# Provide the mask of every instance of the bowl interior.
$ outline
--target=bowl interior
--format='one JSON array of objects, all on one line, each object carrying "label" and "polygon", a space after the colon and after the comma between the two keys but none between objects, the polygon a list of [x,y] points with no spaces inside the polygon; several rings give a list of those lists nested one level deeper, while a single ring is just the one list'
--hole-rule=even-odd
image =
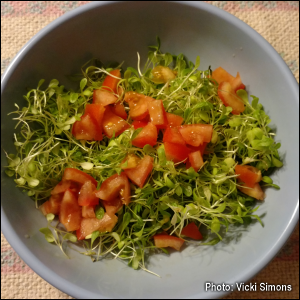
[{"label": "bowl interior", "polygon": [[[154,255],[149,261],[149,270],[159,274],[160,278],[142,271],[134,271],[121,262],[106,260],[96,263],[74,251],[69,252],[71,259],[66,259],[57,247],[48,244],[38,229],[46,225],[46,219],[34,208],[34,202],[20,190],[15,188],[13,180],[4,174],[6,159],[2,150],[1,161],[2,229],[8,240],[30,267],[56,287],[77,298],[142,298],[221,297],[220,293],[205,293],[205,282],[233,284],[238,281],[246,281],[267,264],[285,242],[297,221],[298,199],[299,134],[299,114],[298,85],[282,59],[268,43],[247,25],[227,13],[204,3],[141,2],[115,3],[102,2],[89,4],[61,17],[37,35],[19,54],[4,76],[2,83],[1,118],[1,146],[9,153],[14,152],[13,135],[15,123],[8,113],[14,110],[14,103],[21,103],[27,87],[35,87],[41,78],[48,80],[56,78],[67,87],[73,85],[65,76],[78,72],[85,62],[94,57],[105,63],[125,61],[124,66],[137,66],[137,51],[144,62],[147,56],[147,46],[155,44],[157,34],[162,42],[162,50],[175,54],[184,53],[192,62],[198,54],[201,60],[200,69],[214,68],[221,66],[233,74],[239,71],[250,95],[257,95],[270,116],[277,135],[276,140],[282,144],[280,151],[284,158],[284,166],[273,175],[274,182],[282,188],[278,191],[268,188],[266,201],[261,204],[258,215],[263,215],[264,229],[258,223],[247,227],[234,228],[223,242],[211,247],[188,247],[179,253],[173,253],[169,256],[162,254]],[[30,235],[29,239],[24,238],[26,234]]]}]

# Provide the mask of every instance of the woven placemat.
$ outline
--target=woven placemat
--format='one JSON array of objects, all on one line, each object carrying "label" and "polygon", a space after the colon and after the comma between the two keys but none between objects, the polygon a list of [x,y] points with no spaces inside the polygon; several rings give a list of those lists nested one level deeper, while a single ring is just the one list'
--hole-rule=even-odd
[{"label": "woven placemat", "polygon": [[[299,83],[299,1],[205,1],[229,12],[247,23],[265,38],[283,58]],[[1,73],[6,69],[12,59],[25,43],[35,34],[49,23],[66,12],[90,1],[1,1]],[[270,264],[247,284],[257,285],[257,291],[245,292],[234,291],[224,299],[299,299],[299,223],[283,249]],[[29,268],[18,256],[7,242],[5,238],[1,233],[1,299],[71,299],[71,297],[58,290],[46,282]],[[260,291],[259,287],[260,283],[268,285],[271,290],[273,285],[291,285],[293,289],[289,292]]]}]

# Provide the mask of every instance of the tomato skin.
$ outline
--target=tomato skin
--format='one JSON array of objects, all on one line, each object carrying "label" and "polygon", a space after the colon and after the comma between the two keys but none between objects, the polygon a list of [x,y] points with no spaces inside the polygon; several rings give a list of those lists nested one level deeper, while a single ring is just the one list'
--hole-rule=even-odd
[{"label": "tomato skin", "polygon": [[150,117],[151,123],[157,127],[159,129],[164,129],[167,127],[168,123],[168,122],[165,110],[163,104],[162,100],[154,100],[150,102],[148,102],[148,109]]},{"label": "tomato skin", "polygon": [[235,172],[238,176],[239,174],[238,179],[245,183],[246,186],[253,188],[257,182],[258,183],[262,178],[261,171],[258,169],[254,167],[246,165],[236,165],[235,170]]},{"label": "tomato skin", "polygon": [[102,219],[92,218],[83,218],[81,221],[80,226],[76,232],[78,241],[79,240],[83,240],[87,236],[97,230],[101,232],[111,232],[118,220],[118,216],[112,215],[111,216],[106,213],[105,213]]},{"label": "tomato skin", "polygon": [[76,139],[81,140],[98,140],[98,141],[102,140],[102,136],[101,132],[102,130],[98,128],[98,124],[97,123],[92,117],[89,113],[85,113],[81,118],[81,120],[74,123],[72,129],[72,134]]},{"label": "tomato skin", "polygon": [[80,227],[82,216],[82,212],[81,208],[78,204],[77,197],[74,193],[69,190],[67,190],[64,194],[61,204],[59,215],[59,221],[64,225],[68,232],[69,231],[73,231],[79,229]]},{"label": "tomato skin", "polygon": [[187,147],[192,151],[190,152],[200,151],[200,152],[203,158],[204,152],[205,154],[205,149],[208,143],[204,142],[202,144],[197,147],[191,146],[192,145],[187,145]]},{"label": "tomato skin", "polygon": [[111,201],[118,197],[118,196],[122,196],[121,197],[122,202],[128,205],[130,201],[130,194],[131,196],[130,185],[128,179],[124,172],[123,171],[120,175],[116,174],[115,174],[111,176],[102,183],[100,189],[96,192],[96,196],[105,201]]},{"label": "tomato skin", "polygon": [[183,122],[184,120],[185,119],[180,116],[170,113],[166,112],[167,122],[168,120],[168,125],[172,127],[180,126]]},{"label": "tomato skin", "polygon": [[113,200],[109,201],[102,201],[102,203],[105,209],[106,213],[110,216],[112,216],[116,214],[123,205],[123,203],[119,196]]},{"label": "tomato skin", "polygon": [[235,92],[236,92],[240,89],[245,89],[245,85],[242,83],[239,72],[238,71],[236,78],[234,78],[234,79],[231,83],[232,87],[234,91]]},{"label": "tomato skin", "polygon": [[64,172],[62,180],[64,180],[62,181],[69,180],[78,183],[82,185],[87,181],[91,181],[96,187],[97,185],[97,181],[90,175],[84,172],[74,168],[66,168]]},{"label": "tomato skin", "polygon": [[146,145],[148,144],[152,146],[154,146],[157,142],[157,128],[152,123],[148,123],[142,130],[132,141],[132,145],[136,146],[137,147],[142,148]]},{"label": "tomato skin", "polygon": [[72,192],[77,193],[79,192],[80,188],[78,184],[77,183],[70,180],[62,180],[57,184],[51,192],[51,195],[56,195],[64,193],[67,189],[70,189]]},{"label": "tomato skin", "polygon": [[78,204],[81,206],[93,206],[98,204],[99,202],[99,198],[97,198],[95,194],[96,190],[96,186],[90,181],[86,181],[81,187],[78,199]]},{"label": "tomato skin", "polygon": [[177,127],[169,127],[165,130],[163,138],[163,142],[169,142],[171,143],[185,145],[185,142]]},{"label": "tomato skin", "polygon": [[134,120],[132,124],[132,125],[135,130],[139,128],[143,128],[149,123],[147,122]]},{"label": "tomato skin", "polygon": [[85,108],[85,113],[89,114],[96,123],[97,125],[97,134],[94,139],[99,141],[102,140],[102,126],[103,118],[105,110],[105,107],[100,104],[87,104]]},{"label": "tomato skin", "polygon": [[193,239],[198,240],[204,239],[196,224],[192,222],[190,223],[182,229],[181,234]]},{"label": "tomato skin", "polygon": [[226,107],[228,106],[232,107],[232,114],[238,115],[244,111],[245,110],[245,106],[242,100],[235,93],[230,83],[228,82],[222,82],[219,84],[218,91],[218,95],[223,103]]},{"label": "tomato skin", "polygon": [[94,218],[96,217],[94,209],[94,206],[82,206],[82,217],[85,218]]},{"label": "tomato skin", "polygon": [[[121,166],[120,166],[123,170],[127,169],[131,169],[137,167],[139,163],[142,160],[134,154],[128,154],[125,158],[121,163]],[[127,166],[124,166],[124,165],[127,161]]]},{"label": "tomato skin", "polygon": [[47,214],[51,213],[55,215],[58,215],[60,210],[61,202],[62,202],[63,194],[58,194],[54,195],[51,195],[51,197],[39,207],[39,208],[43,214],[44,215],[46,216]]},{"label": "tomato skin", "polygon": [[109,75],[106,76],[102,85],[102,88],[109,91],[113,91],[116,95],[118,93],[117,88],[117,86],[119,82],[121,77],[121,73],[119,69],[117,69],[109,72],[109,74],[113,75],[114,76],[119,77],[119,79],[113,77]]},{"label": "tomato skin", "polygon": [[158,234],[153,237],[155,246],[161,248],[167,247],[171,247],[178,251],[180,251],[180,249],[182,246],[184,242],[184,240],[180,238],[173,236],[172,236],[165,234]]},{"label": "tomato skin", "polygon": [[118,102],[111,106],[111,109],[114,114],[120,117],[125,120],[127,119],[127,114],[125,110],[124,105]]},{"label": "tomato skin", "polygon": [[205,142],[208,143],[212,140],[211,139],[213,131],[213,126],[209,124],[193,124],[189,125],[184,125],[178,128],[186,144],[196,147],[197,147]]},{"label": "tomato skin", "polygon": [[252,197],[258,200],[264,200],[265,196],[265,194],[261,188],[259,184],[260,183],[255,183],[255,184],[253,188],[241,187],[238,186],[237,188],[243,193]]},{"label": "tomato skin", "polygon": [[135,168],[127,169],[124,171],[125,173],[132,182],[141,188],[143,187],[146,180],[151,173],[153,168],[153,158],[147,155],[146,154],[143,158]]},{"label": "tomato skin", "polygon": [[95,89],[93,93],[93,102],[91,103],[101,105],[105,107],[116,102],[118,98],[110,91],[102,89]]},{"label": "tomato skin", "polygon": [[167,160],[172,161],[175,163],[182,162],[186,161],[190,152],[190,151],[187,147],[183,145],[166,142],[164,144],[165,152]]},{"label": "tomato skin", "polygon": [[203,164],[203,159],[200,151],[196,151],[189,154],[189,161],[196,172],[198,172],[201,167],[202,167],[204,163]]},{"label": "tomato skin", "polygon": [[112,138],[113,134],[114,133],[115,133],[115,137],[119,136],[122,133],[129,128],[130,128],[130,125],[123,119],[112,112],[110,107],[107,107],[105,113],[103,120],[102,127],[103,125],[103,130],[105,134],[108,138]]}]

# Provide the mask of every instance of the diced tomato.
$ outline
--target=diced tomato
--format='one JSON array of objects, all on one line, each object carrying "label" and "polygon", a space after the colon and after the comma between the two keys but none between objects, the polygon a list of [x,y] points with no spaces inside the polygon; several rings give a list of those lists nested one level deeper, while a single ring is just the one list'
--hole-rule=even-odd
[{"label": "diced tomato", "polygon": [[192,145],[187,145],[187,147],[192,151],[190,152],[200,151],[200,152],[203,158],[204,152],[205,154],[205,149],[208,143],[204,142],[202,144],[197,147],[191,146]]},{"label": "diced tomato", "polygon": [[81,121],[76,121],[73,125],[72,129],[72,133],[76,139],[83,140],[95,140],[99,141],[102,140],[102,130],[98,128],[98,124],[97,123],[90,114],[86,113],[81,117]]},{"label": "diced tomato", "polygon": [[111,107],[112,112],[116,115],[120,117],[125,120],[127,119],[127,114],[125,110],[124,105],[118,102],[118,103],[113,104]]},{"label": "diced tomato", "polygon": [[53,215],[58,215],[60,211],[61,201],[62,203],[63,194],[57,194],[55,195],[51,195],[51,196],[48,201],[44,202],[39,208],[45,216],[50,213],[55,214]]},{"label": "diced tomato", "polygon": [[130,180],[141,188],[143,187],[146,180],[151,173],[153,168],[153,158],[147,155],[146,154],[136,167],[131,169],[127,169],[124,171]]},{"label": "diced tomato", "polygon": [[242,83],[239,72],[238,71],[236,78],[234,78],[234,79],[231,83],[232,87],[235,92],[239,90],[240,89],[245,89],[245,85]]},{"label": "diced tomato", "polygon": [[165,152],[167,160],[172,161],[175,163],[182,162],[186,161],[190,152],[190,151],[187,147],[183,145],[166,142],[164,144]]},{"label": "diced tomato", "polygon": [[64,193],[67,189],[70,189],[72,192],[77,193],[78,193],[80,189],[79,185],[77,183],[70,180],[64,180],[60,182],[54,187],[55,188],[51,191],[51,195],[55,195]]},{"label": "diced tomato", "polygon": [[118,220],[118,217],[115,215],[111,215],[111,216],[106,213],[105,213],[102,219],[92,218],[84,218],[81,220],[80,229],[76,232],[78,241],[79,240],[83,240],[85,237],[89,235],[95,231],[106,232],[111,232]]},{"label": "diced tomato", "polygon": [[71,168],[66,168],[63,175],[62,181],[70,180],[74,182],[76,182],[82,185],[87,181],[91,181],[95,186],[97,186],[97,182],[93,177],[86,173],[77,169]]},{"label": "diced tomato", "polygon": [[169,127],[165,130],[163,138],[163,142],[169,142],[171,143],[185,145],[185,142],[182,136],[177,127]]},{"label": "diced tomato", "polygon": [[60,223],[62,223],[68,231],[73,231],[79,229],[80,227],[82,216],[82,210],[80,206],[78,204],[77,196],[69,190],[67,190],[64,194],[60,207],[59,218]]},{"label": "diced tomato", "polygon": [[182,136],[186,143],[192,146],[197,147],[205,142],[208,143],[212,140],[211,139],[213,131],[213,126],[209,124],[193,124],[189,125],[184,125],[178,128]]},{"label": "diced tomato", "polygon": [[243,182],[249,187],[253,188],[254,187],[256,183],[260,182],[262,178],[261,171],[258,169],[254,167],[246,165],[236,165],[235,169],[235,173],[240,176],[238,178]]},{"label": "diced tomato", "polygon": [[200,151],[195,151],[197,152],[193,152],[189,154],[189,160],[191,164],[191,165],[197,173],[202,166],[203,166],[203,159]]},{"label": "diced tomato", "polygon": [[168,123],[168,122],[165,110],[163,104],[162,100],[154,100],[150,102],[148,102],[148,109],[150,117],[150,119],[153,125],[154,125],[159,129],[164,129],[167,127]]},{"label": "diced tomato", "polygon": [[184,120],[185,119],[180,116],[170,113],[166,112],[167,122],[168,120],[168,125],[172,127],[180,126]]},{"label": "diced tomato", "polygon": [[102,140],[102,126],[103,118],[105,110],[105,107],[100,104],[87,104],[85,108],[85,113],[87,113],[95,120],[97,124],[97,128],[98,138],[97,140]]},{"label": "diced tomato", "polygon": [[147,122],[134,120],[132,124],[132,125],[135,130],[139,128],[143,128],[149,123]]},{"label": "diced tomato", "polygon": [[228,82],[222,82],[219,84],[218,91],[218,95],[223,103],[226,107],[228,106],[232,107],[232,114],[238,115],[239,114],[245,110],[245,106],[241,98],[236,95],[230,83]]},{"label": "diced tomato", "polygon": [[117,100],[118,98],[110,91],[109,91],[102,89],[95,89],[93,93],[93,104],[99,104],[105,106],[112,104],[114,104]]},{"label": "diced tomato", "polygon": [[255,183],[254,187],[252,188],[246,187],[237,187],[241,192],[254,198],[258,200],[264,200],[265,196],[265,194],[261,188],[259,184],[260,183]]},{"label": "diced tomato", "polygon": [[130,190],[130,185],[127,177],[124,172],[119,175],[117,174],[112,175],[101,184],[100,190],[96,192],[96,196],[103,200],[107,201],[111,201],[118,197],[119,195],[121,196],[121,200],[127,205],[129,204],[131,191]]},{"label": "diced tomato", "polygon": [[95,213],[94,206],[82,206],[82,217],[85,218],[94,218],[96,217]]},{"label": "diced tomato", "polygon": [[171,247],[178,251],[180,251],[180,249],[182,246],[184,242],[184,240],[180,238],[174,236],[166,235],[162,235],[158,234],[153,237],[155,246],[161,248],[167,247]]},{"label": "diced tomato", "polygon": [[78,204],[81,206],[93,206],[98,204],[99,202],[99,198],[97,198],[95,194],[96,190],[96,186],[90,181],[86,181],[81,187],[78,199]]},{"label": "diced tomato", "polygon": [[148,144],[152,146],[154,146],[157,142],[157,128],[152,123],[148,123],[141,131],[132,141],[132,145],[136,146],[137,147],[142,148],[146,145]]},{"label": "diced tomato", "polygon": [[48,199],[47,201],[42,204],[39,208],[40,210],[43,214],[45,216],[50,213],[51,213],[51,205]]},{"label": "diced tomato", "polygon": [[123,203],[119,196],[113,200],[109,201],[102,201],[102,203],[105,209],[106,213],[110,216],[115,215],[123,205]]},{"label": "diced tomato", "polygon": [[120,117],[116,115],[111,111],[110,107],[107,107],[103,120],[103,130],[106,136],[112,139],[113,133],[115,133],[115,137],[119,136],[122,133],[127,129],[130,128],[129,124],[123,119]]},{"label": "diced tomato", "polygon": [[121,73],[119,69],[118,69],[108,72],[112,75],[119,78],[115,78],[109,75],[106,76],[102,85],[102,88],[109,91],[114,91],[112,92],[117,93],[117,86],[119,82],[121,77]]},{"label": "diced tomato", "polygon": [[[123,170],[127,169],[131,169],[137,167],[139,163],[142,160],[134,154],[128,154],[125,158],[121,163],[121,167]],[[127,161],[127,165],[126,163]]]},{"label": "diced tomato", "polygon": [[197,226],[195,223],[192,222],[187,225],[187,226],[182,229],[181,234],[196,240],[201,240],[203,238],[202,235]]}]

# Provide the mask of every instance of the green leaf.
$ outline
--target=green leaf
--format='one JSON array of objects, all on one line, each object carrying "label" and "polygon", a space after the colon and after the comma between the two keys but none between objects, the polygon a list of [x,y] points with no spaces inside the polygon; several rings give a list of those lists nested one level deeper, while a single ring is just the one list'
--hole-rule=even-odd
[{"label": "green leaf", "polygon": [[104,216],[105,212],[103,207],[100,206],[96,208],[95,214],[97,219],[101,220]]},{"label": "green leaf", "polygon": [[283,166],[283,163],[281,161],[274,157],[272,157],[272,163],[275,167],[279,168]]},{"label": "green leaf", "polygon": [[48,220],[49,222],[53,220],[54,220],[55,216],[54,214],[50,213],[46,215],[47,222]]},{"label": "green leaf", "polygon": [[157,151],[159,159],[160,166],[161,165],[163,166],[166,165],[166,160],[167,162],[166,158],[164,146],[163,145],[161,146],[157,149]]},{"label": "green leaf", "polygon": [[100,233],[100,231],[94,231],[91,236],[91,246],[92,246],[95,240],[99,237]]},{"label": "green leaf", "polygon": [[131,214],[128,212],[127,212],[123,215],[122,226],[122,231],[120,232],[123,232],[125,228],[129,225],[131,218]]},{"label": "green leaf", "polygon": [[87,79],[85,78],[83,78],[80,82],[80,89],[82,92],[85,87],[87,83]]},{"label": "green leaf", "polygon": [[78,99],[78,95],[79,97],[78,93],[71,93],[70,96],[70,100],[68,100],[72,103],[75,103]]},{"label": "green leaf", "polygon": [[74,243],[77,242],[77,238],[74,234],[70,233],[66,233],[68,234],[65,234],[63,238],[64,240],[68,240]]},{"label": "green leaf", "polygon": [[55,87],[57,87],[59,83],[60,82],[56,79],[52,79],[50,82],[48,87],[50,88]]},{"label": "green leaf", "polygon": [[220,229],[220,222],[218,218],[216,217],[214,217],[211,224],[211,231],[214,233],[218,233]]},{"label": "green leaf", "polygon": [[180,185],[176,187],[175,192],[178,196],[181,196],[182,194],[182,189]]},{"label": "green leaf", "polygon": [[52,232],[47,226],[46,228],[42,228],[38,230],[45,235],[51,235],[52,233]]}]

